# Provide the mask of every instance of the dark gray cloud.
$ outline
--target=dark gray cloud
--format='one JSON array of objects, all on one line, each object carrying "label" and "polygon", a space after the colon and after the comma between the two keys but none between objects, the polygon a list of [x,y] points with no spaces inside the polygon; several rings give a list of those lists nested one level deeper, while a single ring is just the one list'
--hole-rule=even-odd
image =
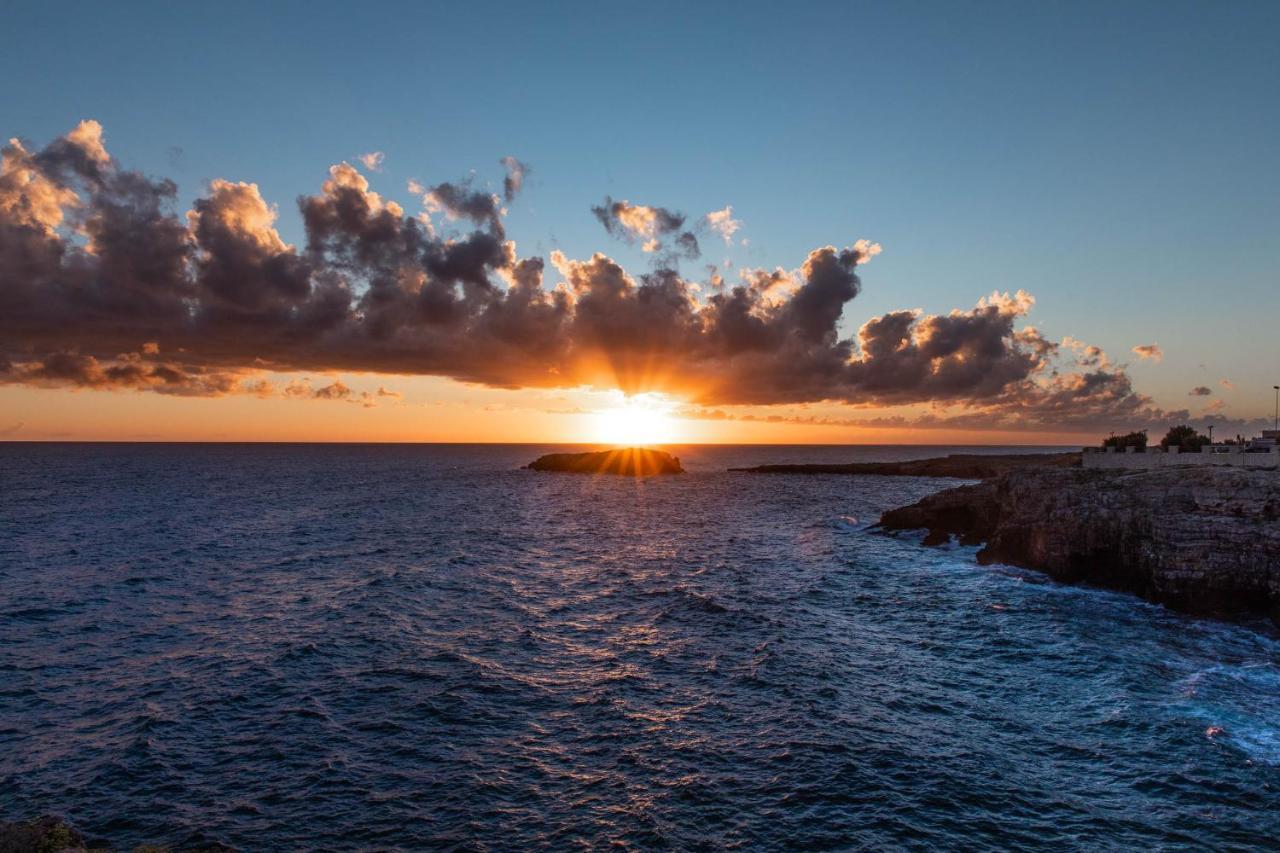
[{"label": "dark gray cloud", "polygon": [[1208,386],[1197,386],[1189,392],[1189,396],[1211,396],[1213,392]]},{"label": "dark gray cloud", "polygon": [[71,387],[104,390],[145,390],[174,396],[218,396],[235,391],[241,377],[238,371],[212,370],[197,366],[179,365],[151,359],[141,353],[121,354],[104,363],[93,356],[62,351],[45,354],[38,360],[22,364],[11,364],[0,370],[0,381],[37,387]]},{"label": "dark gray cloud", "polygon": [[[796,270],[743,270],[737,282],[698,283],[665,266],[634,276],[603,253],[578,261],[554,252],[550,260],[562,284],[547,288],[542,258],[520,256],[504,232],[502,199],[463,182],[438,184],[425,193],[426,202],[472,230],[447,236],[373,191],[356,167],[334,165],[318,193],[298,198],[306,245],[290,247],[275,230],[276,212],[254,184],[215,180],[185,215],[175,211],[176,186],[122,168],[105,152],[100,126],[88,122],[37,152],[14,142],[4,149],[0,177],[0,382],[197,394],[266,393],[261,371],[431,374],[503,388],[597,386],[634,391],[668,391],[707,405],[795,403],[830,400],[862,405],[934,402],[1026,419],[1077,418],[1081,412],[1138,413],[1150,404],[1097,349],[1069,340],[1057,345],[1023,323],[1033,301],[1025,294],[990,296],[971,309],[936,315],[900,310],[867,320],[852,336],[841,330],[847,307],[861,292],[858,268],[880,249],[874,243],[816,247]],[[608,200],[596,213],[613,233],[660,242],[661,251],[693,253],[696,240],[679,213]],[[334,382],[309,396],[373,403]],[[503,192],[514,196],[526,168],[512,160]],[[1063,351],[1076,353],[1075,369],[1062,371],[1054,364]]]},{"label": "dark gray cloud", "polygon": [[427,206],[436,208],[443,212],[451,219],[467,219],[477,226],[484,226],[499,237],[503,236],[501,199],[496,194],[473,189],[468,181],[457,183],[441,183],[430,188],[426,196]]},{"label": "dark gray cloud", "polygon": [[686,219],[683,214],[660,207],[636,204],[607,197],[602,205],[592,207],[592,212],[610,234],[630,243],[641,242],[643,251],[656,254],[660,265],[673,263],[680,258],[697,259],[701,253],[696,235],[692,230],[684,228]]},{"label": "dark gray cloud", "polygon": [[[1074,373],[1055,373],[1048,376],[1035,376],[1010,384],[995,396],[966,399],[959,408],[941,408],[916,414],[884,416],[825,416],[785,410],[765,415],[728,411],[717,408],[688,408],[681,413],[688,417],[863,428],[938,430],[997,430],[1050,433],[1129,431],[1137,429],[1163,430],[1176,423],[1203,425],[1226,422],[1211,416],[1193,418],[1187,409],[1167,410],[1156,406],[1151,399],[1134,391],[1128,376],[1118,368],[1106,367]],[[1244,424],[1231,419],[1232,424]]]},{"label": "dark gray cloud", "polygon": [[506,170],[506,174],[503,184],[503,198],[509,203],[513,201],[522,189],[525,178],[531,171],[528,165],[512,156],[508,156],[499,160]]}]

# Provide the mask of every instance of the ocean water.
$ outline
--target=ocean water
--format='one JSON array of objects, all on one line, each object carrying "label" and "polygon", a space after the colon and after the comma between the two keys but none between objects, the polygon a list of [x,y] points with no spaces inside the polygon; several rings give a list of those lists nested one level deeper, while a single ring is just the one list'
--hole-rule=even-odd
[{"label": "ocean water", "polygon": [[1117,593],[1057,585],[1030,571],[975,565],[972,548],[931,549],[866,529],[882,511],[953,483],[929,479],[762,476],[726,473],[727,466],[771,461],[866,460],[936,455],[936,448],[680,447],[688,475],[642,481],[518,471],[547,448],[454,446],[8,445],[0,445],[0,818],[55,812],[114,845],[223,843],[247,850],[673,848],[1274,849],[1280,836],[1280,641],[1267,627],[1190,619]]}]

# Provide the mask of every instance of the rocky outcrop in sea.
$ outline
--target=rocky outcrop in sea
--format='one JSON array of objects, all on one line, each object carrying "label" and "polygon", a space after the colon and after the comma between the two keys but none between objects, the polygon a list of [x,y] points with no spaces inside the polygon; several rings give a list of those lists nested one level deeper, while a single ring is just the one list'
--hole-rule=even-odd
[{"label": "rocky outcrop in sea", "polygon": [[594,452],[547,454],[524,467],[530,470],[572,473],[582,473],[642,476],[685,473],[679,459],[666,452],[647,448],[621,448],[612,450]]},{"label": "rocky outcrop in sea", "polygon": [[78,853],[87,849],[83,835],[70,824],[55,816],[45,815],[30,820],[9,822],[0,820],[0,853],[63,853],[67,851]]},{"label": "rocky outcrop in sea", "polygon": [[1280,625],[1280,475],[1271,471],[1218,468],[1177,468],[1132,472],[1040,467],[1014,471],[989,481],[939,492],[912,505],[884,513],[879,525],[887,531],[927,529],[926,544],[940,544],[955,536],[964,544],[983,544],[978,562],[1011,564],[1036,569],[1064,582],[1083,582],[1131,592],[1182,611],[1219,615],[1266,614]]},{"label": "rocky outcrop in sea", "polygon": [[[28,820],[11,822],[0,820],[0,853],[113,853],[118,849],[103,840],[89,840],[68,821],[53,815],[44,815]],[[145,844],[133,847],[130,853],[235,853],[235,848],[215,842],[176,846]]]}]

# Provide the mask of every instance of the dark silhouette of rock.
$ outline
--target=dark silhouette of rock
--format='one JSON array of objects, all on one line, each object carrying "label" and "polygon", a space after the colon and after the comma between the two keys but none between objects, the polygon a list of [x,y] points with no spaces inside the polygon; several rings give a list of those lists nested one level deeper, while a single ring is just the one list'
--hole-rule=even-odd
[{"label": "dark silhouette of rock", "polygon": [[45,815],[28,821],[12,822],[0,822],[0,853],[56,853],[67,850],[80,851],[85,849],[85,839],[74,827],[57,817]]},{"label": "dark silhouette of rock", "polygon": [[729,470],[753,473],[786,474],[823,474],[944,477],[964,479],[987,479],[999,476],[1009,471],[1029,467],[1081,467],[1081,455],[1078,451],[1060,453],[983,455],[979,454],[954,454],[944,457],[894,462],[851,463],[841,464],[774,464],[743,468],[733,468]]},{"label": "dark silhouette of rock", "polygon": [[623,448],[596,452],[547,454],[526,466],[529,470],[574,473],[611,474],[619,475],[642,476],[685,473],[678,459],[667,452],[644,448]]},{"label": "dark silhouette of rock", "polygon": [[977,556],[980,563],[1003,563],[1038,569],[1063,582],[1082,582],[1131,592],[1182,611],[1219,615],[1267,614],[1280,625],[1280,477],[1272,471],[1214,467],[1126,471],[1041,468],[1022,469],[978,484],[949,489],[884,514],[879,525],[886,530],[926,529],[926,544],[940,544],[954,536],[969,544],[986,543]]},{"label": "dark silhouette of rock", "polygon": [[[10,822],[0,821],[0,853],[110,853],[114,849],[108,841],[91,839],[86,841],[85,836],[66,821],[55,816],[45,815],[30,820]],[[143,844],[131,848],[132,853],[234,853],[236,848],[214,841],[174,846],[163,844]]]}]

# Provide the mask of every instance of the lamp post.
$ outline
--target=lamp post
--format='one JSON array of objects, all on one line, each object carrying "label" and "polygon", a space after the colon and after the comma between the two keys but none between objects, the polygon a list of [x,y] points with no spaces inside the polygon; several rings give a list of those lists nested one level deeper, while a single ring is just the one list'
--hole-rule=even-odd
[{"label": "lamp post", "polygon": [[1276,390],[1275,428],[1276,431],[1280,431],[1280,385],[1276,385],[1272,387]]}]

